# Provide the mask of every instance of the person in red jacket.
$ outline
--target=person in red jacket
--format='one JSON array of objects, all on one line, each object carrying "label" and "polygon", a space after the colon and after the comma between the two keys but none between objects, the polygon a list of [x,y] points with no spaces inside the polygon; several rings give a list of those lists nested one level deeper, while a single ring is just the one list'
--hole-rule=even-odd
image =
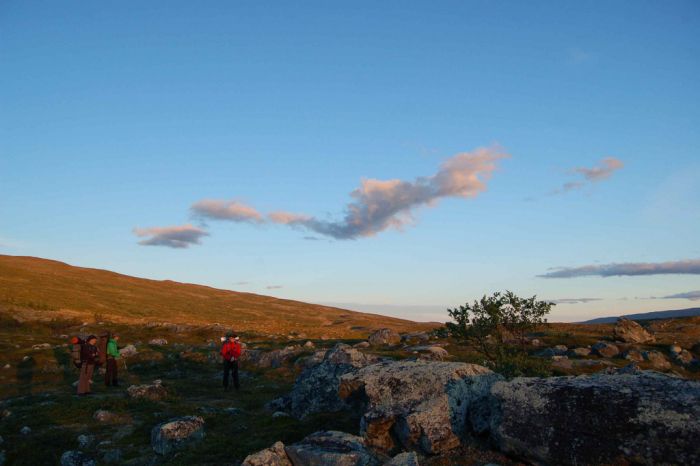
[{"label": "person in red jacket", "polygon": [[223,344],[221,350],[221,355],[223,358],[224,363],[223,382],[224,390],[228,390],[229,384],[229,373],[232,372],[234,386],[237,391],[239,388],[238,361],[241,355],[242,348],[238,336],[232,332],[228,332],[226,335],[226,339]]}]

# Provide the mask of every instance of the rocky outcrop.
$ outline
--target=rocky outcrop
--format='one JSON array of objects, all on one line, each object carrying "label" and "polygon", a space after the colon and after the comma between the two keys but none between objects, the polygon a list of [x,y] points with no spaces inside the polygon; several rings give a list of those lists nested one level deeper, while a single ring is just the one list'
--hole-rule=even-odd
[{"label": "rocky outcrop", "polygon": [[292,390],[289,395],[270,404],[270,409],[281,410],[288,410],[294,417],[302,419],[313,413],[322,412],[335,412],[350,409],[350,404],[338,397],[338,389],[341,376],[378,361],[375,356],[367,355],[356,349],[344,344],[339,344],[326,353],[322,362],[305,370],[297,379]]},{"label": "rocky outcrop", "polygon": [[387,328],[383,328],[378,330],[374,332],[368,337],[368,341],[370,345],[374,346],[389,345],[398,345],[401,341],[401,336],[395,331],[391,329]]},{"label": "rocky outcrop", "polygon": [[136,385],[129,386],[127,389],[127,394],[132,398],[143,398],[155,401],[163,400],[168,394],[167,389],[162,384],[160,380],[155,380],[152,384]]},{"label": "rocky outcrop", "polygon": [[281,441],[275,442],[275,444],[268,448],[247,456],[242,463],[241,466],[293,466],[285,451],[285,446]]},{"label": "rocky outcrop", "polygon": [[641,344],[655,341],[655,337],[640,325],[636,322],[622,317],[618,319],[613,330],[613,335],[616,340],[628,343],[632,343]]},{"label": "rocky outcrop", "polygon": [[401,447],[408,449],[419,449],[430,455],[457,447],[465,430],[465,419],[472,417],[475,425],[486,425],[485,420],[481,419],[479,404],[485,400],[491,383],[501,378],[485,367],[463,363],[432,362],[420,361],[392,361],[371,365],[342,377],[339,390],[342,399],[361,399],[368,405],[361,422],[361,432],[370,446],[384,453],[390,453]]},{"label": "rocky outcrop", "polygon": [[407,350],[418,354],[420,358],[430,360],[442,361],[449,358],[449,353],[443,348],[439,346],[416,346],[407,348]]},{"label": "rocky outcrop", "polygon": [[368,448],[363,438],[342,432],[332,431],[322,431],[311,434],[298,443],[285,447],[286,453],[294,466],[325,466],[329,465],[340,466],[377,466],[381,463]]},{"label": "rocky outcrop", "polygon": [[612,358],[620,354],[620,350],[618,346],[614,344],[602,341],[600,341],[595,344],[592,347],[593,352],[601,357]]},{"label": "rocky outcrop", "polygon": [[165,455],[173,451],[200,440],[204,437],[204,419],[198,416],[185,416],[162,423],[154,427],[151,432],[151,444],[154,452],[161,455]]},{"label": "rocky outcrop", "polygon": [[276,368],[280,367],[305,351],[303,347],[299,345],[291,345],[284,348],[270,351],[263,351],[245,352],[248,353],[245,359],[256,366],[262,368]]},{"label": "rocky outcrop", "polygon": [[658,351],[643,351],[642,354],[644,360],[650,364],[652,368],[659,370],[668,370],[672,367],[665,355]]},{"label": "rocky outcrop", "polygon": [[670,345],[669,351],[674,362],[679,365],[688,366],[692,365],[694,358],[692,354],[688,350],[684,349],[677,345]]},{"label": "rocky outcrop", "polygon": [[654,372],[640,375],[604,375],[546,378],[521,378],[506,382],[496,382],[491,389],[491,413],[489,417],[489,429],[492,440],[503,452],[521,457],[536,463],[566,465],[627,464],[700,464],[700,390],[700,383],[666,376]]}]

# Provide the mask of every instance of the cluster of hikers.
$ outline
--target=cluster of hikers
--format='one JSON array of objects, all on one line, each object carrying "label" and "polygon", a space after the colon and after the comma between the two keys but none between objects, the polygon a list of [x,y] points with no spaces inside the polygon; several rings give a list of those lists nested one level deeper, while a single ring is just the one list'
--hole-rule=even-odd
[{"label": "cluster of hikers", "polygon": [[[81,370],[77,388],[77,395],[83,396],[92,394],[93,375],[97,367],[105,365],[105,375],[104,382],[107,387],[119,387],[118,372],[118,366],[117,362],[121,357],[118,344],[119,334],[106,333],[99,336],[91,335],[84,339],[77,337],[72,337],[72,357],[74,365]],[[239,376],[239,362],[242,352],[242,345],[238,336],[233,332],[227,332],[225,336],[221,338],[222,344],[220,351],[223,361],[223,384],[224,390],[229,390],[229,378],[232,377],[233,385],[236,390],[240,389]]]}]

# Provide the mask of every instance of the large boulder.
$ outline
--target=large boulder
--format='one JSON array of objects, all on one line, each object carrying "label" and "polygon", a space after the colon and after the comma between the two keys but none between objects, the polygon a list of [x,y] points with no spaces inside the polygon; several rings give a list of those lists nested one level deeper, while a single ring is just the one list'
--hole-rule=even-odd
[{"label": "large boulder", "polygon": [[204,419],[198,416],[183,416],[185,417],[176,418],[160,424],[154,427],[151,432],[151,444],[154,452],[161,455],[165,455],[175,450],[180,449],[194,442],[201,440],[204,436]]},{"label": "large boulder", "polygon": [[363,438],[342,432],[332,431],[322,431],[311,434],[298,443],[285,447],[285,451],[294,466],[325,466],[329,465],[340,466],[371,466],[380,465],[381,463],[368,448]]},{"label": "large boulder", "polygon": [[136,355],[138,352],[136,348],[133,344],[130,344],[120,349],[119,352],[122,357],[128,357]]},{"label": "large boulder", "polygon": [[291,392],[286,398],[286,402],[281,405],[277,404],[275,409],[288,409],[294,417],[302,419],[313,413],[324,412],[335,412],[350,409],[350,404],[339,398],[338,391],[341,376],[378,361],[375,356],[367,355],[356,349],[344,344],[337,344],[334,348],[326,353],[321,363],[307,369],[298,377]]},{"label": "large boulder", "polygon": [[158,401],[164,399],[168,394],[167,389],[162,384],[160,380],[155,380],[152,384],[136,385],[132,385],[127,388],[127,394],[132,398],[139,398],[148,399],[154,401]]},{"label": "large boulder", "polygon": [[700,383],[667,376],[647,371],[641,375],[603,375],[545,378],[520,378],[507,382],[496,382],[491,389],[490,437],[503,452],[540,464],[575,465],[624,464],[700,464]]},{"label": "large boulder", "polygon": [[636,322],[622,317],[617,321],[613,330],[613,335],[615,339],[626,343],[632,343],[641,344],[655,341],[655,337],[640,325]]},{"label": "large boulder", "polygon": [[652,368],[659,370],[667,370],[671,369],[671,364],[663,353],[656,351],[643,351],[642,354],[644,361],[649,363]]},{"label": "large boulder", "polygon": [[252,353],[248,359],[251,363],[261,368],[278,368],[305,351],[303,347],[299,345],[292,345],[284,348],[265,352],[260,351],[255,353]]},{"label": "large boulder", "polygon": [[369,344],[374,346],[389,345],[395,345],[401,343],[401,335],[394,330],[388,328],[384,328],[376,331],[369,335],[368,340]]},{"label": "large boulder", "polygon": [[280,440],[270,447],[247,456],[244,460],[241,466],[293,466],[285,451],[285,446]]},{"label": "large boulder", "polygon": [[361,432],[370,446],[384,453],[391,453],[401,447],[412,450],[419,449],[429,454],[439,453],[457,447],[465,430],[465,420],[472,418],[475,425],[487,426],[487,420],[481,418],[479,405],[489,393],[490,384],[502,378],[485,367],[472,364],[405,360],[385,362],[368,366],[354,373],[345,375],[341,378],[339,393],[342,399],[359,399],[365,402],[367,407],[361,422]]}]

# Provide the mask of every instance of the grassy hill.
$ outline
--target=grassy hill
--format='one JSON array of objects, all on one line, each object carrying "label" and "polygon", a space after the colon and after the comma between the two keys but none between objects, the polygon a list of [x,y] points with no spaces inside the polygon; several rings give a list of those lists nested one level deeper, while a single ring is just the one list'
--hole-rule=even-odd
[{"label": "grassy hill", "polygon": [[72,318],[92,320],[105,320],[127,323],[165,322],[200,325],[218,323],[232,326],[238,330],[285,335],[295,332],[305,334],[310,337],[349,338],[365,336],[373,329],[387,327],[403,332],[434,328],[435,324],[413,322],[406,320],[248,293],[217,289],[206,286],[138,278],[103,270],[77,267],[56,261],[32,257],[0,255],[0,311],[18,318],[43,320]]}]

